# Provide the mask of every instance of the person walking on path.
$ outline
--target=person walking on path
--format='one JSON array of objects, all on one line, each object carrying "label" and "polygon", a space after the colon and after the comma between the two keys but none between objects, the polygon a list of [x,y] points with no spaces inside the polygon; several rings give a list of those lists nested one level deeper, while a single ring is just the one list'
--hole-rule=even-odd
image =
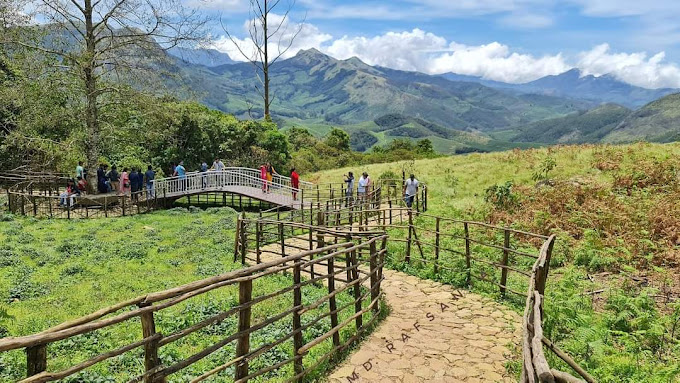
[{"label": "person walking on path", "polygon": [[120,180],[120,176],[115,165],[113,165],[107,175],[107,179],[108,178],[111,185],[111,191],[119,192]]},{"label": "person walking on path", "polygon": [[293,201],[297,201],[297,194],[299,190],[299,174],[297,173],[295,168],[293,167],[291,170],[291,177],[290,175],[291,181],[291,185],[293,189],[292,193],[293,199]]},{"label": "person walking on path", "polygon": [[129,194],[131,189],[129,173],[128,172],[128,168],[124,168],[123,171],[120,176],[120,194],[124,195],[128,195]]},{"label": "person walking on path", "polygon": [[176,166],[174,174],[178,177],[179,177],[180,190],[185,192],[186,188],[186,170],[184,166],[184,161],[180,161],[180,163]]},{"label": "person walking on path", "polygon": [[260,175],[262,182],[262,189],[263,193],[267,193],[268,189],[267,174],[267,164],[265,163],[260,166]]},{"label": "person walking on path", "polygon": [[404,200],[408,208],[412,208],[412,205],[417,194],[419,185],[419,181],[415,178],[414,174],[410,174],[410,177],[406,180],[404,184],[403,189]]},{"label": "person walking on path", "polygon": [[146,182],[146,193],[147,199],[150,199],[155,197],[154,185],[155,173],[152,169],[152,165],[148,165],[147,170],[145,174]]},{"label": "person walking on path", "polygon": [[77,166],[76,167],[76,179],[79,177],[85,179],[85,173],[82,161],[79,161]]},{"label": "person walking on path", "polygon": [[354,177],[353,172],[348,172],[345,176],[344,181],[346,184],[345,197],[346,195],[346,202],[345,206],[349,206],[352,202],[353,195],[354,189]]}]

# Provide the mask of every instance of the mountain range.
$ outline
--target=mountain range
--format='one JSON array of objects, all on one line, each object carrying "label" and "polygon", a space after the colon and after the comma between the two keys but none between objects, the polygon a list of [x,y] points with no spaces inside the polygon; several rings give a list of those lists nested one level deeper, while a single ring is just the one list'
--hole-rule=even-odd
[{"label": "mountain range", "polygon": [[[524,84],[510,84],[457,74],[431,75],[368,65],[355,57],[344,60],[335,59],[314,49],[300,51],[297,55],[272,66],[271,87],[274,98],[271,115],[284,129],[290,126],[304,126],[317,135],[323,135],[333,127],[343,128],[351,134],[353,146],[360,150],[398,138],[431,138],[436,149],[443,152],[485,151],[552,143],[633,141],[638,139],[669,140],[680,128],[673,123],[674,114],[664,110],[675,104],[674,89],[648,89],[636,87],[617,80],[612,76],[584,76],[577,69],[555,76],[549,76]],[[226,54],[215,51],[183,49],[168,52],[174,59],[165,69],[175,75],[167,83],[178,95],[195,98],[211,107],[242,117],[260,118],[262,113],[259,81],[251,63],[234,62]],[[649,102],[653,103],[635,112],[631,111]],[[670,96],[670,102],[660,102]]]}]

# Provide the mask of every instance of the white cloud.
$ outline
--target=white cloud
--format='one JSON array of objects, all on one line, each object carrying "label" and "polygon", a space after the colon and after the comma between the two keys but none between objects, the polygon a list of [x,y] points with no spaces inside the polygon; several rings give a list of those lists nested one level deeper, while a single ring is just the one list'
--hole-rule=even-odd
[{"label": "white cloud", "polygon": [[489,79],[513,83],[529,81],[547,75],[560,73],[569,69],[561,55],[539,57],[511,52],[509,47],[496,42],[478,46],[468,46],[452,42],[448,44],[445,38],[416,29],[410,32],[392,32],[370,38],[362,37],[345,37],[335,40],[330,46],[320,48],[331,56],[341,59],[356,56],[371,65],[377,65],[404,70],[412,70],[435,74],[449,72],[461,74],[479,76]]},{"label": "white cloud", "polygon": [[[298,23],[291,23],[288,17],[284,19],[282,15],[272,14],[269,14],[269,24],[272,28],[276,28],[281,25],[277,32],[269,38],[268,50],[270,55],[270,59],[281,54],[281,58],[284,59],[292,57],[301,49],[306,49],[314,47],[319,47],[333,37],[331,35],[323,33],[314,25],[306,23],[302,24]],[[223,35],[215,40],[212,45],[213,48],[226,53],[234,60],[241,61],[249,61],[241,52],[245,53],[248,57],[254,59],[257,51],[253,42],[250,38],[245,37],[242,39],[235,37],[234,40],[240,49],[240,51],[228,37]],[[253,21],[245,21],[242,27],[243,36],[248,35]]]},{"label": "white cloud", "polygon": [[[292,57],[301,49],[315,48],[338,59],[345,59],[355,56],[369,64],[403,70],[418,71],[431,74],[437,74],[449,72],[482,77],[486,79],[512,83],[528,82],[545,76],[559,74],[575,67],[581,69],[583,73],[596,75],[611,74],[620,80],[638,86],[649,88],[671,87],[680,88],[680,66],[665,61],[664,51],[648,56],[647,52],[623,53],[612,52],[608,44],[599,45],[590,50],[568,57],[560,53],[550,55],[538,56],[514,51],[508,46],[498,42],[479,45],[468,45],[447,41],[444,37],[418,29],[400,32],[391,32],[370,37],[363,36],[334,38],[311,24],[305,24],[290,50],[282,58]],[[214,47],[229,54],[233,59],[245,61],[231,41],[223,36],[215,41]],[[279,36],[285,46],[300,24],[285,24]],[[252,52],[253,44],[246,39],[237,41],[244,51]],[[276,42],[269,48],[276,53]]]},{"label": "white cloud", "polygon": [[581,53],[576,66],[585,74],[592,74],[597,76],[605,74],[611,74],[618,79],[633,85],[650,88],[671,87],[680,89],[680,67],[672,63],[664,63],[665,53],[660,52],[650,57],[644,52],[630,53],[612,53],[608,44],[601,44],[589,51]]}]

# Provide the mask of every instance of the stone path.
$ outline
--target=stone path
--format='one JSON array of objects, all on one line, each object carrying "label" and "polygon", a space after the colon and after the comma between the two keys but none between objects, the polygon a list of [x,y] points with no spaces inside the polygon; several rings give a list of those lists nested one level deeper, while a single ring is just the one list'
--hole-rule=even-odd
[{"label": "stone path", "polygon": [[[466,290],[461,290],[430,280],[424,280],[401,272],[383,269],[384,279],[381,286],[386,302],[390,308],[390,313],[379,325],[358,347],[350,357],[333,371],[327,380],[334,383],[378,382],[401,382],[406,383],[429,382],[473,383],[480,382],[516,382],[515,378],[507,374],[505,364],[513,355],[513,351],[519,356],[521,340],[521,319],[520,315],[499,303]],[[288,243],[303,247],[308,243],[305,237],[286,239]],[[277,252],[279,244],[264,246]],[[272,255],[263,255],[263,261],[272,260]]]},{"label": "stone path", "polygon": [[390,314],[344,363],[339,366],[329,377],[330,382],[346,383],[357,382],[466,382],[512,382],[517,380],[506,373],[505,362],[512,356],[512,350],[520,344],[521,317],[511,310],[491,300],[464,290],[455,290],[450,286],[385,269],[382,285],[386,300],[391,309]]}]

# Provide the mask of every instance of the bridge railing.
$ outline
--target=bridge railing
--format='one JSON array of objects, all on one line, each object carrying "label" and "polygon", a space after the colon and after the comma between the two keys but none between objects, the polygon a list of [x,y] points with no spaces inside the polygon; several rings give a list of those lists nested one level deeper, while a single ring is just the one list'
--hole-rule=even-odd
[{"label": "bridge railing", "polygon": [[187,194],[194,192],[202,192],[208,190],[220,190],[227,187],[245,187],[259,189],[267,192],[281,195],[290,196],[294,192],[302,193],[303,190],[312,190],[314,185],[308,182],[300,181],[297,188],[293,188],[291,178],[277,174],[274,175],[271,182],[261,178],[259,170],[246,168],[229,167],[221,171],[193,172],[189,172],[183,177],[177,176],[154,180],[154,189],[159,193],[169,195]]},{"label": "bridge railing", "polygon": [[[188,367],[213,355],[204,371],[193,377],[192,382],[200,382],[233,367],[234,382],[245,382],[250,379],[274,377],[298,381],[319,367],[322,363],[354,343],[378,317],[385,236],[379,233],[373,236],[349,237],[339,232],[310,226],[302,228],[297,224],[270,222],[265,227],[293,226],[311,231],[314,238],[339,237],[337,243],[317,241],[311,250],[301,252],[283,242],[278,258],[274,260],[158,292],[146,294],[114,305],[32,335],[0,339],[0,352],[25,349],[27,361],[27,378],[20,382],[46,382],[60,380],[124,354],[136,361],[133,368],[121,371],[119,366],[114,366],[123,382],[163,382],[180,372],[185,375],[178,379],[185,381]],[[107,344],[111,350],[92,354],[89,345],[77,340],[80,335],[102,333],[134,334],[137,326],[142,338],[131,336],[118,337]],[[196,334],[210,337],[212,344],[191,349],[191,354],[162,359],[163,348],[171,344],[185,342]],[[203,318],[191,308],[200,307],[200,299],[213,298],[238,296],[234,303],[229,303],[218,312]],[[74,354],[89,354],[88,359],[81,361],[64,358],[62,341],[69,342],[78,350]],[[272,292],[270,276],[288,271],[292,276],[284,279],[286,284]],[[272,365],[266,353],[271,350],[289,355]],[[247,231],[251,222],[239,220],[240,234]],[[257,335],[267,332],[264,344],[258,345]],[[314,276],[303,279],[302,274],[312,271]],[[292,321],[291,330],[282,332],[288,325]],[[113,332],[119,326],[127,331]],[[51,348],[63,351],[49,353]],[[335,284],[336,280],[344,280],[343,284]],[[176,321],[186,315],[186,321]]]}]

